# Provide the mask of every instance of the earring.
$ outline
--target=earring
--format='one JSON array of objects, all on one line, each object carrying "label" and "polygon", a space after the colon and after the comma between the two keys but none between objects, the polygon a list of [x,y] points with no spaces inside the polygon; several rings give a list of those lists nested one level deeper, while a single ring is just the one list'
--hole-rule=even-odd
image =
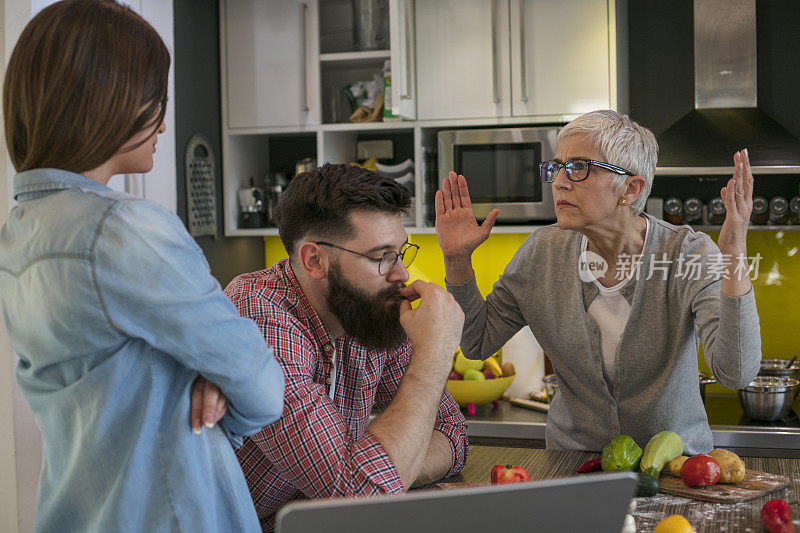
[{"label": "earring", "polygon": [[625,198],[622,198],[621,201],[621,203],[623,206],[627,204],[627,202]]}]

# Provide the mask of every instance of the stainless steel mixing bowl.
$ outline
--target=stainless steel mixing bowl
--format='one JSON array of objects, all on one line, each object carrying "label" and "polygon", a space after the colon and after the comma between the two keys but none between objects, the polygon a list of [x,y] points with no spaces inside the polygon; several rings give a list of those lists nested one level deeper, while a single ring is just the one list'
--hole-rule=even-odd
[{"label": "stainless steel mixing bowl", "polygon": [[737,391],[739,402],[744,411],[753,419],[768,421],[779,420],[787,414],[800,388],[800,381],[792,378],[780,377],[759,376],[746,387]]},{"label": "stainless steel mixing bowl", "polygon": [[762,359],[759,372],[759,376],[789,377],[795,379],[800,380],[800,360],[795,360],[789,369],[785,367],[789,363],[789,359]]}]

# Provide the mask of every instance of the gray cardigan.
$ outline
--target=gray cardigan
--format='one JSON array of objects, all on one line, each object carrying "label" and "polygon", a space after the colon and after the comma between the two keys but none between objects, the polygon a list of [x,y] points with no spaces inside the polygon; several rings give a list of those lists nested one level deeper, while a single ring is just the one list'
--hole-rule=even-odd
[{"label": "gray cardigan", "polygon": [[[700,395],[697,371],[698,336],[703,341],[705,360],[720,383],[731,388],[744,388],[758,373],[761,356],[760,329],[753,291],[736,299],[721,294],[720,270],[714,266],[714,257],[719,257],[719,249],[707,235],[645,215],[652,222],[637,274],[621,291],[631,306],[631,314],[616,351],[614,379],[610,387],[603,376],[600,331],[586,311],[599,292],[594,283],[581,281],[578,274],[581,234],[552,225],[539,229],[523,243],[484,302],[473,278],[461,285],[446,285],[466,314],[461,347],[467,357],[484,358],[496,351],[521,328],[528,324],[553,365],[559,388],[549,411],[546,438],[547,448],[599,451],[616,435],[629,434],[642,448],[656,432],[672,429],[682,437],[686,454],[706,453],[713,448],[712,436]],[[700,271],[689,269],[687,261],[701,265]],[[689,276],[680,275],[680,267],[690,272]]]}]

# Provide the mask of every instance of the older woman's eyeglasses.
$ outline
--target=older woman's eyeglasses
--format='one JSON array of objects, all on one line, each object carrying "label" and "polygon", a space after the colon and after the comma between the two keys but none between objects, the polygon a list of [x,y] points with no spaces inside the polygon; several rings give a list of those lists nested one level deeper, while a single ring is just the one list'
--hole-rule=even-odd
[{"label": "older woman's eyeglasses", "polygon": [[378,264],[378,269],[379,275],[384,276],[388,274],[394,267],[399,259],[402,259],[402,263],[406,269],[413,263],[419,249],[418,245],[409,243],[405,243],[400,252],[390,251],[384,253],[382,257],[377,258],[327,242],[319,241],[314,244],[326,246],[358,255]]},{"label": "older woman's eyeglasses", "polygon": [[555,160],[550,160],[540,163],[540,177],[543,182],[552,183],[555,179],[561,168],[563,168],[568,179],[574,182],[579,182],[587,179],[593,166],[613,172],[620,175],[626,175],[633,176],[635,174],[623,168],[603,162],[589,159],[577,158],[562,163]]}]

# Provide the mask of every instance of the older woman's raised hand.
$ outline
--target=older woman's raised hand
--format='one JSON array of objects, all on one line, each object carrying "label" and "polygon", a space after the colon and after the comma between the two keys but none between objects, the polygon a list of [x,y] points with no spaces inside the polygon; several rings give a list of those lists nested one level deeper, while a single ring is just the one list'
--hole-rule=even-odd
[{"label": "older woman's raised hand", "polygon": [[736,268],[741,261],[746,261],[747,255],[747,247],[746,238],[753,205],[753,190],[754,180],[750,165],[747,149],[743,149],[734,155],[734,169],[733,176],[721,191],[721,197],[726,208],[727,214],[719,235],[718,245],[728,265],[727,271],[723,278],[721,291],[728,296],[740,296],[749,292],[752,286],[746,269]]},{"label": "older woman's raised hand", "polygon": [[451,171],[448,177],[443,179],[441,189],[435,193],[435,205],[437,237],[445,259],[446,277],[449,283],[458,284],[472,277],[471,256],[475,249],[487,239],[499,213],[497,209],[492,210],[480,226],[474,216],[466,180],[463,176]]}]

